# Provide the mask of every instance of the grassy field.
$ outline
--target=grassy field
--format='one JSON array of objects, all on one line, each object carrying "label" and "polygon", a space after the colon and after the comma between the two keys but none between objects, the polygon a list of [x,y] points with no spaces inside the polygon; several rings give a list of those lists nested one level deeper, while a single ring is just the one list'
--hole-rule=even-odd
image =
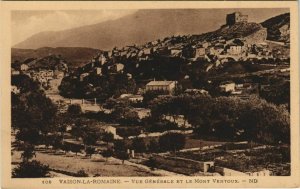
[{"label": "grassy field", "polygon": [[[45,153],[37,152],[35,159],[41,162],[41,163],[49,165],[50,169],[61,170],[66,171],[74,173],[78,172],[80,170],[84,170],[89,176],[93,176],[97,174],[101,176],[155,176],[154,174],[144,169],[137,167],[129,165],[124,164],[119,160],[111,158],[108,162],[95,162],[88,158],[83,158],[79,156],[71,157],[67,157],[64,155],[56,155]],[[21,161],[20,158],[20,152],[14,152],[12,159],[12,163],[14,164]]]}]

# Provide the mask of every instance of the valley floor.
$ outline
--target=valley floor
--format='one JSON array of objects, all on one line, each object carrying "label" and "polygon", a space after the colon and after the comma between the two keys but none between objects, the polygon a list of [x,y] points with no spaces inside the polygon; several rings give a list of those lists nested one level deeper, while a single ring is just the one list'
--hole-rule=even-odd
[{"label": "valley floor", "polygon": [[[100,161],[86,157],[78,156],[69,157],[65,155],[56,155],[52,153],[44,151],[45,152],[36,152],[36,157],[32,158],[38,161],[49,166],[52,171],[50,171],[50,177],[71,177],[66,173],[70,173],[72,174],[76,173],[80,170],[84,170],[90,177],[95,175],[102,176],[112,177],[119,176],[145,176],[143,177],[152,176],[179,176],[182,174],[179,174],[159,169],[152,170],[148,167],[143,165],[127,161],[123,164],[121,160],[114,158],[109,158],[107,162],[103,159]],[[20,151],[14,151],[12,158],[12,169],[16,167],[21,161],[21,155]]]}]

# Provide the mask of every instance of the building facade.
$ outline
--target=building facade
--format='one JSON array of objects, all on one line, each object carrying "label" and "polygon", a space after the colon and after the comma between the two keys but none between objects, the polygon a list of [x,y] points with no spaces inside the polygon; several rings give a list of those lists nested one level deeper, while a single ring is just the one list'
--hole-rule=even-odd
[{"label": "building facade", "polygon": [[176,86],[176,81],[152,81],[147,84],[146,85],[146,91],[164,91],[169,93],[170,95],[173,92]]},{"label": "building facade", "polygon": [[219,86],[221,92],[230,92],[235,91],[235,83],[225,83]]}]

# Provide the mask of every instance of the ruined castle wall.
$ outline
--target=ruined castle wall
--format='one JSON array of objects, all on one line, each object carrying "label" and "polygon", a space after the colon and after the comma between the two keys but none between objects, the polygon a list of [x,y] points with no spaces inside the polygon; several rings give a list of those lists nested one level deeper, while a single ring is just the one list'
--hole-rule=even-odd
[{"label": "ruined castle wall", "polygon": [[253,33],[246,37],[245,36],[246,43],[251,44],[260,43],[265,42],[265,41],[267,37],[267,30],[266,28],[262,28],[257,31]]}]

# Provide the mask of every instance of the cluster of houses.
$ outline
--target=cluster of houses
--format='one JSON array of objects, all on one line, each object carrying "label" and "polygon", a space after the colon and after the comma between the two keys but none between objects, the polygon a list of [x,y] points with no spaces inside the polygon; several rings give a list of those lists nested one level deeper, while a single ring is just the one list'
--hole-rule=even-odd
[{"label": "cluster of houses", "polygon": [[[159,39],[155,41],[149,42],[143,45],[132,45],[121,48],[116,47],[109,51],[102,51],[82,67],[78,69],[75,77],[82,81],[87,77],[91,75],[96,75],[100,76],[108,74],[111,75],[118,73],[126,73],[128,79],[132,79],[132,74],[128,72],[127,62],[134,62],[134,65],[137,69],[141,63],[140,61],[145,61],[153,59],[155,56],[172,57],[180,57],[186,60],[191,64],[201,59],[203,59],[210,63],[206,66],[206,71],[208,71],[212,68],[221,65],[226,62],[231,61],[258,59],[262,59],[277,58],[278,52],[276,52],[269,46],[269,42],[266,38],[266,29],[262,28],[258,34],[251,37],[240,38],[235,38],[227,39],[221,35],[217,35],[213,37],[206,37],[202,38],[196,35],[167,37],[161,40]],[[154,90],[158,90],[165,91],[170,94],[173,92],[176,85],[176,81],[152,81],[145,85],[145,91]],[[232,27],[236,24],[242,23],[243,24],[248,22],[248,15],[244,15],[239,12],[235,12],[227,15],[225,27]],[[236,95],[240,95],[246,90],[240,89],[233,87],[233,84],[225,84],[225,86],[220,86],[221,91],[227,92],[230,90],[231,94]],[[130,96],[123,97],[133,102],[137,102],[142,101],[142,96],[130,94],[132,95]],[[185,75],[188,79],[189,75]],[[203,91],[199,93],[206,93]],[[230,87],[235,89],[229,89]]]},{"label": "cluster of houses", "polygon": [[[206,59],[210,62],[225,62],[231,59],[238,60],[244,60],[258,58],[256,59],[269,58],[274,58],[278,53],[269,48],[266,39],[266,30],[264,30],[263,34],[254,37],[250,40],[246,38],[240,38],[226,39],[221,36],[217,36],[212,39],[198,40],[196,36],[178,36],[168,37],[162,40],[157,40],[140,46],[136,45],[127,46],[119,49],[115,47],[110,51],[106,51],[102,54],[94,58],[92,62],[98,61],[102,65],[111,60],[116,64],[118,68],[111,68],[118,72],[122,70],[125,66],[118,64],[117,60],[124,59],[132,59],[140,61],[147,60],[151,60],[155,55],[159,55],[173,57],[182,57],[188,59],[192,62],[200,58]],[[237,23],[247,23],[248,19],[248,15],[244,15],[239,12],[235,12],[227,15],[226,22],[226,26],[231,26]]]},{"label": "cluster of houses", "polygon": [[233,96],[241,97],[242,99],[249,98],[250,94],[253,94],[258,93],[258,84],[254,83],[242,83],[238,84],[234,82],[230,81],[225,81],[227,82],[222,82],[219,86],[220,93],[221,92],[226,93]]},{"label": "cluster of houses", "polygon": [[[30,61],[24,61],[24,63],[19,64],[11,68],[11,75],[16,75],[23,74],[27,75],[34,80],[40,82],[43,87],[47,87],[49,86],[49,82],[53,80],[60,80],[60,82],[68,71],[68,67],[65,61],[60,60],[59,62],[54,65],[40,65],[39,61],[44,61],[45,57],[40,60],[34,59],[30,59]],[[51,57],[55,55],[51,55],[50,57]]]}]

